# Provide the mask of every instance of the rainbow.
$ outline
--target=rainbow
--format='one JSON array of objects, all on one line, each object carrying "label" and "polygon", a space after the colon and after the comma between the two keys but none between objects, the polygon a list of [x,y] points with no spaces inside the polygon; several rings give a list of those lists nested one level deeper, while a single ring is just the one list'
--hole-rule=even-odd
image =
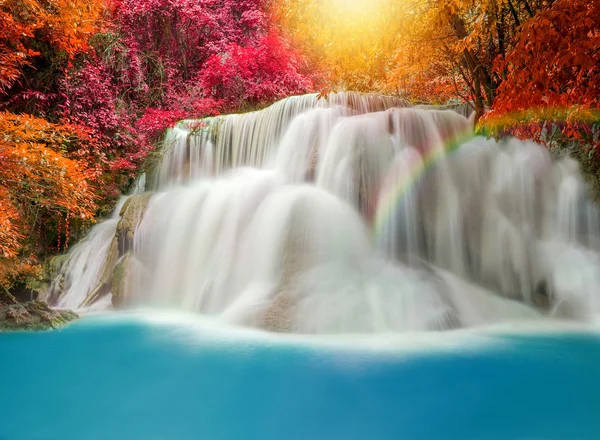
[{"label": "rainbow", "polygon": [[421,156],[412,158],[407,167],[407,171],[394,181],[381,188],[378,203],[372,223],[375,240],[379,239],[387,223],[397,208],[404,200],[408,193],[420,184],[429,171],[446,156],[460,149],[463,144],[477,135],[497,138],[506,134],[509,129],[529,124],[558,123],[563,123],[578,127],[589,127],[596,124],[600,124],[600,109],[565,108],[547,107],[502,114],[489,113],[480,120],[475,129],[469,124],[465,130],[453,133],[445,139],[429,148],[423,155],[421,151]]},{"label": "rainbow", "polygon": [[432,146],[424,153],[420,150],[420,156],[412,158],[409,162],[407,168],[407,172],[404,173],[392,184],[385,186],[380,189],[379,199],[373,222],[373,228],[376,239],[381,234],[387,221],[392,215],[397,206],[402,202],[408,193],[422,181],[424,176],[439,162],[446,156],[451,153],[458,150],[465,142],[473,138],[474,134],[472,125],[468,124],[465,129],[454,133]]}]

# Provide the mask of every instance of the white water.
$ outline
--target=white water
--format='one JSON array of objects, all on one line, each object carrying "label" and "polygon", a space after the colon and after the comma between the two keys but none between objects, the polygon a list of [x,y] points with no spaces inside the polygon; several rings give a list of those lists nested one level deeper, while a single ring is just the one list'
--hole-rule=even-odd
[{"label": "white water", "polygon": [[[259,112],[182,122],[167,134],[165,152],[153,180],[156,190],[136,231],[127,276],[133,288],[126,301],[127,305],[188,309],[233,324],[297,333],[358,333],[433,330],[535,319],[545,315],[582,320],[600,312],[600,224],[597,210],[585,197],[585,186],[575,163],[567,159],[554,163],[542,145],[514,140],[501,143],[471,136],[457,151],[432,162],[431,152],[464,137],[472,128],[472,121],[451,110],[409,108],[403,101],[371,95],[337,94],[324,101],[313,95],[289,98]],[[118,220],[102,222],[74,249],[62,271],[68,282],[57,304],[77,309],[96,286]],[[107,296],[98,299],[98,307],[107,305]]]},{"label": "white water", "polygon": [[[69,253],[68,258],[61,268],[62,276],[53,283],[65,283],[61,294],[56,303],[57,307],[70,308],[79,308],[85,301],[87,296],[99,283],[105,261],[118,224],[120,211],[127,198],[121,196],[110,218],[95,225],[87,236],[78,243]],[[52,291],[60,290],[58,286],[54,285],[50,287]]]}]

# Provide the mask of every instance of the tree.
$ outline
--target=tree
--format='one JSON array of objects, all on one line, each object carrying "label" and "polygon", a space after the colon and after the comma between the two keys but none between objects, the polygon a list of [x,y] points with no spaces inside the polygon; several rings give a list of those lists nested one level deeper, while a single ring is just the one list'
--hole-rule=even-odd
[{"label": "tree", "polygon": [[[15,87],[21,79],[27,80],[20,90],[13,90],[10,94],[30,91],[34,85],[38,88],[49,80],[45,74],[52,74],[59,65],[64,65],[73,61],[78,54],[86,52],[89,48],[88,43],[90,37],[101,30],[104,5],[102,0],[5,0],[0,5],[0,92],[8,93],[10,88]],[[34,82],[30,78],[24,78],[25,68],[31,68],[27,72],[33,73]],[[45,93],[51,90],[40,90]]]},{"label": "tree", "polygon": [[600,152],[600,141],[594,133],[594,127],[599,128],[600,115],[598,108],[600,101],[600,0],[558,0],[547,10],[539,13],[522,25],[519,37],[512,50],[496,60],[495,70],[503,79],[497,91],[497,97],[491,111],[486,116],[480,127],[489,134],[499,136],[508,134],[521,138],[532,138],[543,142],[568,139],[579,143],[578,155],[593,169],[597,169]]},{"label": "tree", "polygon": [[494,67],[495,60],[506,55],[513,47],[519,37],[522,25],[550,6],[553,1],[535,0],[415,0],[410,10],[414,20],[409,21],[403,43],[397,54],[396,67],[389,77],[392,84],[401,80],[410,85],[410,92],[426,98],[432,93],[439,93],[439,88],[433,88],[429,85],[434,81],[444,85],[447,95],[453,87],[455,96],[474,103],[479,116],[494,103],[499,85],[503,78]]},{"label": "tree", "polygon": [[600,0],[558,0],[547,10],[541,12],[522,25],[519,37],[513,49],[504,56],[496,60],[495,71],[504,79],[498,88],[494,107],[495,113],[510,113],[534,109],[575,107],[573,111],[579,108],[597,108],[600,103]]},{"label": "tree", "polygon": [[492,106],[502,77],[494,68],[494,60],[507,54],[517,41],[523,24],[551,6],[553,0],[413,0],[402,2],[387,0],[326,2],[322,0],[275,1],[275,16],[280,24],[307,53],[313,54],[313,61],[328,75],[331,86],[396,94],[415,101],[442,102],[452,98],[473,102],[479,115]]},{"label": "tree", "polygon": [[[63,103],[64,115],[71,123],[89,126],[100,141],[107,166],[111,171],[132,175],[152,148],[152,143],[162,131],[179,119],[198,118],[224,111],[237,111],[242,103],[270,102],[287,95],[306,92],[312,85],[309,77],[302,72],[303,60],[270,25],[264,0],[118,0],[113,2],[110,11],[110,22],[102,33],[95,35],[91,42],[94,49],[84,61],[69,68],[61,84],[61,94],[66,98]],[[222,85],[215,85],[215,81],[223,81]]]},{"label": "tree", "polygon": [[199,83],[205,89],[205,94],[221,101],[229,108],[238,108],[245,104],[252,106],[271,102],[278,99],[295,94],[310,91],[312,83],[309,77],[298,74],[302,67],[303,61],[302,57],[288,46],[275,29],[271,29],[269,33],[259,39],[251,45],[241,46],[236,43],[231,43],[223,53],[214,55],[207,60],[204,68],[199,77]]},{"label": "tree", "polygon": [[[57,250],[66,246],[71,227],[92,220],[96,207],[94,193],[89,181],[94,175],[93,170],[89,170],[76,157],[81,147],[88,142],[85,132],[76,127],[52,124],[42,119],[26,115],[15,115],[8,112],[0,112],[0,208],[0,270],[0,283],[8,283],[5,267],[8,260],[18,260],[28,265],[35,262],[36,253],[47,245],[56,245]],[[23,247],[25,238],[29,243],[28,248]],[[32,244],[37,243],[39,250]]]}]

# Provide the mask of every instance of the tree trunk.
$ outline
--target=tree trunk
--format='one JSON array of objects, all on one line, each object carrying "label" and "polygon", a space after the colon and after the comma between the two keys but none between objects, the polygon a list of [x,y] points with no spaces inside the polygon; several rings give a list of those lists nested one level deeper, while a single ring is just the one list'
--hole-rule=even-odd
[{"label": "tree trunk", "polygon": [[[464,49],[463,54],[467,68],[477,85],[478,92],[476,96],[476,101],[480,99],[482,108],[484,101],[490,107],[493,103],[496,86],[493,80],[488,66],[486,66],[478,60],[477,56],[468,49]],[[456,15],[452,15],[448,18],[457,38],[461,40],[465,39],[469,35],[463,20]],[[485,91],[485,98],[483,93]]]}]

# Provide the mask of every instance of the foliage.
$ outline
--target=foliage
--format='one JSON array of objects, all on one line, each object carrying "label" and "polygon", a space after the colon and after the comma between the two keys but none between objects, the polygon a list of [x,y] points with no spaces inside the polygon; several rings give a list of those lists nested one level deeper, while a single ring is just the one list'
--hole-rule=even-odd
[{"label": "foliage", "polygon": [[442,102],[455,98],[474,102],[480,115],[493,104],[502,76],[494,67],[494,61],[509,54],[520,37],[522,27],[536,15],[549,9],[553,0],[415,0],[400,2],[390,0],[356,1],[293,0],[289,1],[277,0],[275,6],[277,20],[307,52],[315,54],[313,58],[319,68],[331,74],[330,83],[337,86],[379,91],[396,94],[415,101]]},{"label": "foliage", "polygon": [[289,48],[284,41],[273,28],[268,34],[260,38],[255,44],[243,47],[235,43],[230,44],[222,54],[214,55],[207,60],[204,71],[200,74],[200,84],[208,94],[220,100],[228,107],[233,108],[240,107],[245,103],[251,105],[269,102],[296,93],[310,90],[312,85],[310,78],[296,74],[301,69],[303,61],[300,55]]},{"label": "foliage", "polygon": [[[268,102],[283,96],[307,91],[312,83],[301,71],[302,60],[269,25],[262,0],[172,0],[118,0],[111,3],[111,24],[106,25],[106,32],[96,35],[92,42],[95,50],[82,64],[73,66],[62,81],[62,92],[66,97],[64,113],[70,122],[90,127],[102,145],[108,169],[126,174],[136,170],[150,151],[159,133],[179,119],[204,117],[225,110],[236,110],[244,101]],[[219,81],[228,85],[216,86]]]},{"label": "foliage", "polygon": [[[39,53],[25,46],[25,40],[33,37],[33,32],[37,23],[33,22],[21,21],[18,16],[15,3],[21,3],[12,1],[12,4],[8,2],[4,2],[0,4],[0,92],[11,86],[21,75],[21,69],[25,66],[29,64],[29,59]],[[22,3],[22,11],[26,12],[28,6],[34,2]]]},{"label": "foliage", "polygon": [[71,63],[76,56],[89,50],[88,41],[91,35],[101,31],[101,16],[104,10],[103,2],[96,0],[4,0],[0,5],[0,92],[5,92],[23,77],[24,67],[33,67]]},{"label": "foliage", "polygon": [[196,118],[266,103],[287,95],[305,92],[312,88],[311,78],[305,73],[306,63],[271,24],[268,0],[0,0],[0,199],[0,283],[8,284],[19,276],[36,273],[38,256],[63,250],[67,246],[70,233],[77,230],[121,191],[125,191],[165,128],[184,118]]},{"label": "foliage", "polygon": [[[454,96],[474,103],[479,116],[494,103],[498,87],[503,78],[493,68],[495,59],[506,56],[512,49],[519,35],[522,24],[549,7],[551,2],[540,0],[451,0],[417,0],[410,9],[415,20],[409,20],[406,35],[396,55],[396,65],[387,79],[393,84],[399,81],[408,85],[407,95],[428,100],[441,93],[444,97]],[[432,87],[434,80],[439,86]]]},{"label": "foliage", "polygon": [[519,38],[513,50],[505,57],[497,60],[496,70],[505,77],[498,90],[498,98],[495,103],[497,109],[510,111],[542,106],[564,107],[577,104],[597,107],[600,102],[600,1],[578,0],[557,0],[548,11],[541,12],[522,26]]},{"label": "foliage", "polygon": [[[77,127],[52,124],[42,119],[26,115],[15,115],[8,112],[0,112],[0,201],[0,260],[14,259],[21,254],[23,265],[28,267],[35,263],[36,248],[31,243],[40,245],[49,239],[48,234],[63,234],[62,247],[66,247],[71,227],[93,218],[96,206],[93,190],[88,181],[95,175],[76,158],[79,145],[89,142],[86,133]],[[29,240],[29,249],[22,248],[24,239]],[[64,225],[55,229],[50,225],[60,222]],[[61,248],[61,241],[59,237],[57,247]]]},{"label": "foliage", "polygon": [[496,61],[495,69],[504,79],[498,89],[492,112],[487,116],[487,120],[504,119],[495,131],[496,135],[508,132],[513,135],[544,140],[547,123],[553,123],[563,136],[582,140],[586,144],[595,143],[600,148],[600,140],[594,137],[593,128],[599,121],[597,109],[600,102],[600,1],[578,0],[558,0],[549,9],[538,14],[522,26],[519,38],[513,50]]},{"label": "foliage", "polygon": [[[132,101],[139,100],[143,108],[151,107],[187,111],[192,117],[195,113],[206,111],[206,104],[199,102],[204,99],[221,109],[220,104],[226,104],[225,109],[233,111],[239,102],[228,102],[231,96],[215,91],[203,78],[206,69],[213,68],[213,77],[218,74],[215,59],[220,59],[225,69],[235,70],[244,75],[243,81],[239,81],[243,89],[242,93],[260,100],[268,101],[288,94],[305,92],[311,85],[301,71],[301,61],[298,55],[285,44],[270,25],[264,0],[176,0],[167,2],[163,0],[120,0],[114,4],[113,13],[127,53],[122,55],[128,62],[129,68],[117,74],[118,81],[127,86],[126,100]],[[260,61],[249,62],[249,55],[260,57]],[[256,68],[257,64],[263,69],[259,72]],[[109,59],[111,65],[118,64]]]}]

